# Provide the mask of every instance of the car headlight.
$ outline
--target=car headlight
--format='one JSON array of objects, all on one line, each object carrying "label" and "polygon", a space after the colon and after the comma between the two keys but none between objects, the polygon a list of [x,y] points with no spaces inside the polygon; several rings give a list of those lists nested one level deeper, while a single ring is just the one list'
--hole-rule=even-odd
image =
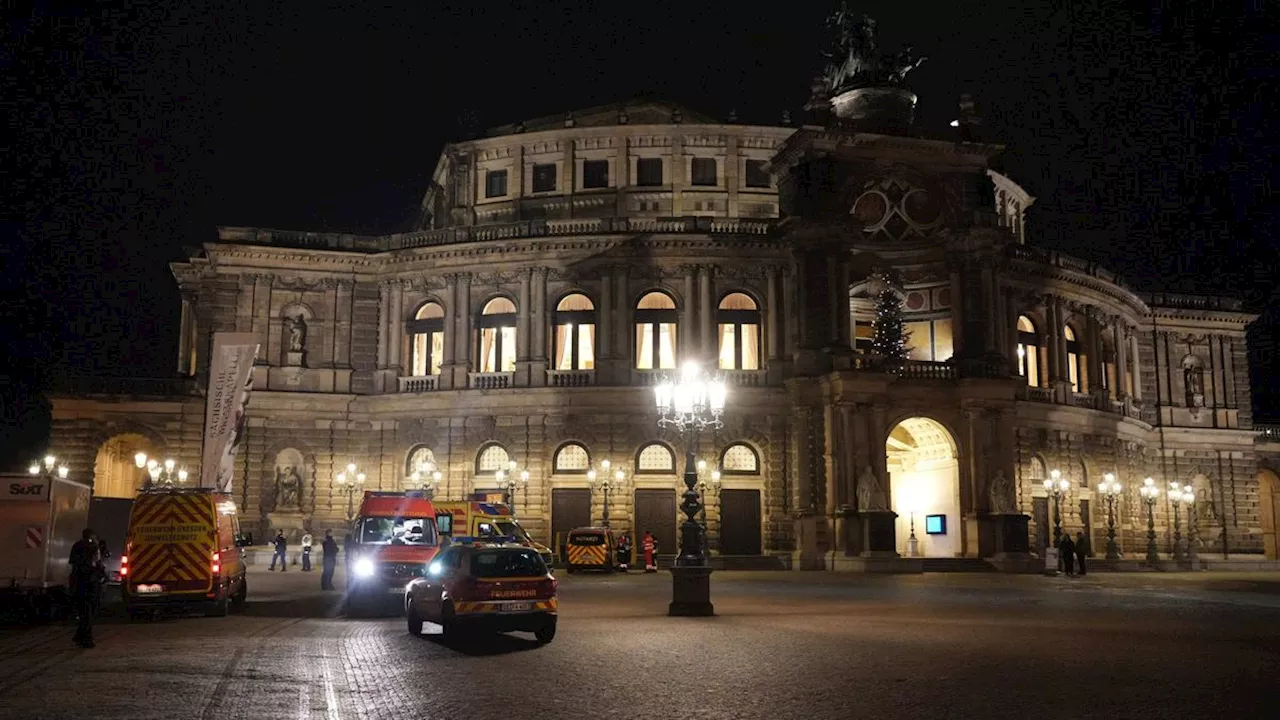
[{"label": "car headlight", "polygon": [[370,577],[374,575],[375,571],[375,565],[369,558],[359,558],[354,565],[354,571],[357,577]]}]

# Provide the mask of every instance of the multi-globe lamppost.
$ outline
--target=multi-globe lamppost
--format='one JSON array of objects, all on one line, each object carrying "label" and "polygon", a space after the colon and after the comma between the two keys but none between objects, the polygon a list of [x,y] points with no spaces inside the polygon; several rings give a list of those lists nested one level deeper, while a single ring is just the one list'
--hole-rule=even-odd
[{"label": "multi-globe lamppost", "polygon": [[724,381],[707,376],[696,362],[685,363],[677,378],[662,380],[654,390],[659,426],[676,430],[682,434],[686,451],[686,459],[683,480],[686,487],[680,507],[686,518],[681,525],[680,549],[673,569],[673,599],[669,607],[669,614],[680,616],[702,616],[715,614],[709,595],[710,569],[707,565],[703,527],[697,518],[703,506],[697,488],[698,480],[696,456],[698,436],[703,431],[721,427],[727,392]]},{"label": "multi-globe lamppost", "polygon": [[59,463],[55,455],[49,454],[42,459],[42,462],[34,461],[28,466],[28,473],[33,476],[43,476],[51,480],[55,474],[59,478],[66,479],[69,474],[69,467],[64,463]]},{"label": "multi-globe lamppost", "polygon": [[347,463],[345,470],[336,476],[335,481],[338,491],[347,496],[347,520],[349,524],[354,518],[354,496],[362,491],[366,478],[365,473],[361,472],[355,462]]},{"label": "multi-globe lamppost", "polygon": [[1146,562],[1154,567],[1159,561],[1154,520],[1154,508],[1161,490],[1155,486],[1154,478],[1148,477],[1143,480],[1143,485],[1139,490],[1143,502],[1147,505],[1148,517],[1148,524]]},{"label": "multi-globe lamppost", "polygon": [[1054,499],[1054,548],[1058,545],[1062,533],[1061,524],[1062,519],[1060,506],[1061,498],[1070,491],[1070,480],[1063,477],[1059,470],[1055,469],[1050,472],[1050,478],[1046,479],[1043,484],[1048,494]]},{"label": "multi-globe lamppost", "polygon": [[1171,558],[1176,562],[1183,560],[1182,547],[1182,536],[1181,531],[1180,506],[1183,496],[1181,487],[1176,482],[1169,485],[1168,494],[1169,502],[1173,511],[1173,541],[1171,554]]},{"label": "multi-globe lamppost", "polygon": [[506,469],[500,469],[495,472],[495,479],[503,495],[504,503],[512,508],[514,515],[514,496],[516,489],[526,487],[529,481],[530,475],[528,470],[519,471],[517,461],[510,460]]},{"label": "multi-globe lamppost", "polygon": [[589,470],[587,474],[588,485],[593,493],[597,487],[601,490],[603,495],[602,521],[603,527],[610,528],[609,502],[611,493],[615,490],[622,490],[627,474],[620,468],[614,469],[610,460],[606,459],[600,463],[600,469],[599,473],[594,469]]},{"label": "multi-globe lamppost", "polygon": [[189,476],[188,471],[183,467],[178,467],[176,461],[171,458],[167,458],[161,462],[156,459],[148,457],[146,453],[140,451],[134,455],[135,464],[138,469],[145,470],[144,486],[149,487],[160,485],[169,486],[185,484]]},{"label": "multi-globe lamppost", "polygon": [[1108,513],[1108,525],[1106,555],[1106,560],[1116,560],[1120,558],[1118,545],[1116,541],[1115,524],[1115,504],[1121,495],[1122,487],[1112,472],[1104,473],[1104,478],[1099,487],[1100,492],[1107,503]]},{"label": "multi-globe lamppost", "polygon": [[422,460],[408,477],[412,486],[425,493],[428,498],[434,498],[434,494],[442,478],[442,473],[435,469],[434,464]]},{"label": "multi-globe lamppost", "polygon": [[1198,560],[1198,554],[1196,547],[1199,541],[1195,512],[1196,496],[1192,485],[1183,485],[1181,503],[1186,507],[1188,528],[1186,549],[1183,555],[1184,560],[1193,562]]}]

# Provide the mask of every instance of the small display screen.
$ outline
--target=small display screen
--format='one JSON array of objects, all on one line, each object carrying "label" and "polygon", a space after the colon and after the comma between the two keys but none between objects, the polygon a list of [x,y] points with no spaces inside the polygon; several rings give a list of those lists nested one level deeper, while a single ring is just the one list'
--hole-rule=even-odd
[{"label": "small display screen", "polygon": [[946,524],[946,515],[927,515],[925,519],[925,528],[926,534],[933,535],[945,535],[947,531]]}]

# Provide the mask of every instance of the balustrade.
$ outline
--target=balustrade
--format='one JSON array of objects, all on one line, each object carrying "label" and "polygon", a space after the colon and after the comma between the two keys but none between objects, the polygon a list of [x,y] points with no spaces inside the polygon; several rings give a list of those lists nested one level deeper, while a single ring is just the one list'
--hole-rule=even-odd
[{"label": "balustrade", "polygon": [[583,387],[595,385],[595,370],[547,370],[547,384],[551,387]]},{"label": "balustrade", "polygon": [[514,373],[508,372],[491,372],[485,373],[473,372],[468,374],[469,386],[474,389],[488,390],[491,389],[506,389],[513,386],[513,377]]},{"label": "balustrade", "polygon": [[439,386],[439,375],[431,375],[429,376],[416,376],[398,377],[398,383],[399,391],[403,393],[412,392],[423,392],[436,390]]}]

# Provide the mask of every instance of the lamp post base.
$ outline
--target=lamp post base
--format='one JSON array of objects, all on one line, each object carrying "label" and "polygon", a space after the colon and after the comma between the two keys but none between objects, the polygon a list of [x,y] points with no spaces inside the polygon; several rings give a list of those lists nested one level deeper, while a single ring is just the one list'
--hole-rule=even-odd
[{"label": "lamp post base", "polygon": [[673,598],[669,606],[669,616],[697,617],[714,615],[714,607],[710,600],[710,578],[712,571],[709,567],[677,567],[670,568],[673,580]]}]

